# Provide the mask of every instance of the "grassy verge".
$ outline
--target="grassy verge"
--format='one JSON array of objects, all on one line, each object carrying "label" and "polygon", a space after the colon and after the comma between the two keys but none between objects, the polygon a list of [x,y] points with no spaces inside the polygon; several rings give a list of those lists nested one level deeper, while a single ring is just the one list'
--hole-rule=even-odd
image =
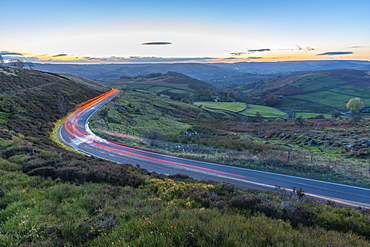
[{"label": "grassy verge", "polygon": [[59,120],[55,123],[54,129],[53,127],[50,137],[51,141],[61,147],[61,148],[81,154],[86,155],[68,146],[62,141],[61,140],[59,136],[59,130],[60,128],[64,123],[67,117],[64,118]]}]

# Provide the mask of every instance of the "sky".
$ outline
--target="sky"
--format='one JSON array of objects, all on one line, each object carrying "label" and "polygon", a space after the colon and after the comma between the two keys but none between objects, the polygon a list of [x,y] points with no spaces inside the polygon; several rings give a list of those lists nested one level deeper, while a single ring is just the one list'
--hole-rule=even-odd
[{"label": "sky", "polygon": [[370,0],[227,0],[177,0],[143,0],[139,1],[115,0],[18,0],[14,1],[0,0],[0,55],[7,61],[11,59],[22,59],[26,61],[45,63],[114,63],[163,62],[241,62],[312,60],[370,60]]}]

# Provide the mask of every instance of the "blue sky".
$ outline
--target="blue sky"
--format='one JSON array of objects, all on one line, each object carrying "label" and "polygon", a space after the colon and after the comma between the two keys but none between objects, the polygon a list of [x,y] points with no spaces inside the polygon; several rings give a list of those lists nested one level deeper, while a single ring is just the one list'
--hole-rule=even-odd
[{"label": "blue sky", "polygon": [[[168,61],[182,60],[207,61],[231,61],[267,61],[335,59],[353,59],[370,60],[370,45],[369,16],[370,0],[314,0],[310,1],[300,0],[281,0],[207,1],[161,1],[89,0],[60,1],[26,0],[8,1],[0,0],[1,22],[0,54],[6,59],[17,58],[6,53],[20,53],[25,60],[67,62],[122,62],[159,60]],[[144,43],[154,43],[148,46]],[[168,42],[163,44],[154,42]]]}]

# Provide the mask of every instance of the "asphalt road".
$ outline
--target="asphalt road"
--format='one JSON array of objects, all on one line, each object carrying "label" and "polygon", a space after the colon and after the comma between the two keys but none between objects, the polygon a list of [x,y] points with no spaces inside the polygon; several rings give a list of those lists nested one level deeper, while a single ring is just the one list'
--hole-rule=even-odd
[{"label": "asphalt road", "polygon": [[59,130],[59,136],[64,143],[78,151],[83,153],[122,164],[139,164],[141,167],[151,171],[168,174],[185,174],[198,179],[211,180],[219,182],[227,182],[243,188],[247,188],[267,190],[274,190],[277,186],[290,191],[295,187],[297,189],[302,188],[306,193],[306,195],[320,199],[325,202],[328,200],[341,204],[354,207],[363,207],[370,208],[370,189],[363,188],[309,179],[285,175],[266,172],[229,166],[199,161],[175,157],[151,152],[125,146],[105,140],[92,133],[88,126],[89,118],[102,106],[108,101],[115,96],[118,91],[114,90],[80,105],[79,109],[69,116],[64,124]]}]

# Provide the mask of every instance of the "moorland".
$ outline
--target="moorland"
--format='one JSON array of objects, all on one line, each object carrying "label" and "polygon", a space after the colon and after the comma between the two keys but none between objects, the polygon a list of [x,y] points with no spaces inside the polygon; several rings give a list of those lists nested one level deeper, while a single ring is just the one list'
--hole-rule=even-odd
[{"label": "moorland", "polygon": [[[55,134],[59,121],[81,103],[108,90],[110,82],[98,83],[65,73],[48,73],[5,66],[0,66],[0,233],[0,246],[265,246],[368,246],[370,239],[369,209],[341,207],[333,202],[318,202],[305,196],[304,190],[289,192],[278,188],[274,191],[243,190],[230,184],[196,180],[180,174],[168,176],[147,171],[129,164],[121,165],[70,151],[61,146]],[[100,110],[91,121],[92,129],[105,137],[113,138],[113,134],[125,134],[137,137],[142,143],[130,143],[148,149],[180,155],[190,155],[202,159],[213,159],[234,165],[252,166],[257,169],[287,172],[287,166],[294,173],[318,177],[320,172],[324,175],[320,179],[330,176],[337,181],[364,186],[368,185],[368,174],[365,170],[368,156],[366,147],[348,152],[342,152],[343,147],[366,137],[368,120],[347,118],[290,119],[286,117],[267,117],[267,113],[251,116],[243,113],[243,106],[211,107],[194,103],[222,97],[222,91],[227,92],[224,96],[237,99],[237,92],[217,89],[212,85],[180,75],[169,74],[185,85],[168,90],[168,85],[154,85],[156,90],[133,88],[122,90],[122,95]],[[181,145],[186,151],[175,149],[175,145],[163,149],[162,143]],[[125,77],[126,81],[143,79]],[[291,150],[291,157],[287,160],[287,150]],[[243,101],[246,109],[251,103]],[[116,141],[127,142],[123,137]],[[212,155],[216,149],[218,155]]]}]

